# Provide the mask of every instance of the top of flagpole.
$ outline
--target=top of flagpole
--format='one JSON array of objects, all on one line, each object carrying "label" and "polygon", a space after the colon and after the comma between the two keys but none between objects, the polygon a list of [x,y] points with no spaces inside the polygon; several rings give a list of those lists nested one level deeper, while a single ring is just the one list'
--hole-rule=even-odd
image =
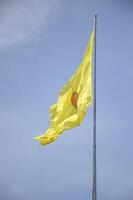
[{"label": "top of flagpole", "polygon": [[96,14],[93,16],[94,20],[94,28],[96,32],[96,26],[97,18],[97,14]]}]

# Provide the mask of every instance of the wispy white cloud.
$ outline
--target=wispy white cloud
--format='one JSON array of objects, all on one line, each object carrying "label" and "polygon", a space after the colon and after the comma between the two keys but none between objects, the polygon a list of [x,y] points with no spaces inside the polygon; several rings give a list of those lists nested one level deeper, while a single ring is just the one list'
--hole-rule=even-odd
[{"label": "wispy white cloud", "polygon": [[46,30],[46,28],[48,25],[48,17],[57,9],[59,0],[15,0],[9,1],[11,0],[0,1],[0,48],[3,48],[8,47],[12,45],[21,44],[30,41],[34,38],[37,37]]}]

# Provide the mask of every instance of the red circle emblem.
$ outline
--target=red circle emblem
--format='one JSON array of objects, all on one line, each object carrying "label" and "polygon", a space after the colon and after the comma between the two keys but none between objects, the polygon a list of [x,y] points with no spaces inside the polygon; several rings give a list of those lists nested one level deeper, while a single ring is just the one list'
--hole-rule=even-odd
[{"label": "red circle emblem", "polygon": [[77,92],[73,92],[72,96],[71,97],[71,102],[74,107],[77,108],[78,96],[79,96]]}]

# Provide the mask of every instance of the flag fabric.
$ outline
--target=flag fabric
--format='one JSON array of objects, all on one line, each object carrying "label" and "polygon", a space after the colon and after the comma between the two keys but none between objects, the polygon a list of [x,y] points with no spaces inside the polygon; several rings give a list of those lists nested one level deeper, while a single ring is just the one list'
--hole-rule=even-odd
[{"label": "flag fabric", "polygon": [[64,86],[61,90],[56,104],[52,105],[50,108],[50,126],[47,131],[43,134],[39,136],[35,137],[35,139],[39,141],[41,145],[45,145],[50,143],[56,140],[61,133],[66,130],[70,129],[79,125],[83,119],[88,107],[91,105],[92,101],[92,81],[91,77],[92,65],[92,54],[93,50],[94,32],[93,33],[92,31],[91,36],[81,62],[81,63],[75,73],[70,79]]}]

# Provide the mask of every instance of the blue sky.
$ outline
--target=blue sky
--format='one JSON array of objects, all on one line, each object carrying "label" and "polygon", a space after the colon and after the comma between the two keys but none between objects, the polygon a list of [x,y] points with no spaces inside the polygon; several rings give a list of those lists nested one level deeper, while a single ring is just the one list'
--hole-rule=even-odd
[{"label": "blue sky", "polygon": [[68,131],[61,135],[57,141],[49,145],[45,148],[41,148],[33,138],[47,129],[49,125],[49,107],[56,102],[59,90],[74,72],[81,60],[86,45],[93,26],[93,15],[98,13],[97,42],[97,148],[98,196],[98,200],[129,200],[133,199],[133,163],[132,154],[133,150],[132,146],[133,134],[132,122],[133,116],[132,107],[133,97],[132,93],[133,77],[133,42],[132,38],[133,32],[132,22],[133,18],[133,4],[131,0],[93,0],[76,0],[67,1],[65,0],[29,0],[25,1],[15,0],[0,0],[0,7],[0,86],[1,90],[0,99],[0,138],[1,136],[0,145],[0,196],[2,200],[34,200],[39,199],[54,200],[61,199],[66,200],[70,199],[85,200],[91,199],[92,179],[92,108],[90,108],[81,126]]}]

